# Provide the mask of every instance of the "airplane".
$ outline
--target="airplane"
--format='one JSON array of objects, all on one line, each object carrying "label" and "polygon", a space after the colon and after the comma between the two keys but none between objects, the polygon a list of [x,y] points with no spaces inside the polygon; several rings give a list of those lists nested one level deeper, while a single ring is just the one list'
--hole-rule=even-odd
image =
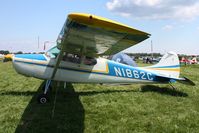
[{"label": "airplane", "polygon": [[12,61],[13,55],[14,54],[7,54],[5,55],[4,56],[4,62],[11,61]]},{"label": "airplane", "polygon": [[58,37],[56,46],[53,47],[44,54],[18,54],[13,57],[13,65],[16,71],[20,74],[46,80],[44,92],[38,96],[38,102],[45,105],[49,100],[47,93],[53,80],[54,81],[58,81],[76,83],[89,83],[112,84],[125,84],[140,83],[153,84],[166,83],[170,84],[178,81],[190,85],[195,85],[192,81],[185,77],[181,78],[179,77],[180,73],[180,69],[179,60],[177,54],[173,52],[169,52],[164,55],[160,61],[160,62],[155,65],[144,67],[136,67],[102,58],[103,55],[112,55],[141,42],[150,37],[150,34],[136,29],[109,19],[89,14],[81,13],[70,13],[68,16]]},{"label": "airplane", "polygon": [[190,60],[190,64],[197,64],[198,62],[196,57],[194,57]]},{"label": "airplane", "polygon": [[189,64],[198,64],[197,58],[195,57],[194,57],[191,59],[187,59],[183,57],[182,58],[180,61],[180,63]]},{"label": "airplane", "polygon": [[0,60],[4,61],[2,60],[4,60],[4,55],[2,54],[0,54]]}]

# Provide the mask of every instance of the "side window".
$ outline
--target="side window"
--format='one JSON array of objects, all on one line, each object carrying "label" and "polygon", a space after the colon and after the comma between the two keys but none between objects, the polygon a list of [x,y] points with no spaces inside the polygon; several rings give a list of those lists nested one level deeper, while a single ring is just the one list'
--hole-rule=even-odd
[{"label": "side window", "polygon": [[96,64],[97,62],[97,60],[96,59],[92,57],[82,56],[82,57],[76,54],[67,53],[66,52],[63,56],[62,60],[65,61],[74,63],[78,64],[82,64],[91,66]]},{"label": "side window", "polygon": [[66,61],[79,64],[81,63],[81,59],[79,55],[75,54],[67,53],[66,52],[63,56],[62,60],[65,61]]},{"label": "side window", "polygon": [[92,57],[88,57],[86,56],[84,60],[84,64],[87,65],[94,65],[98,62],[97,61],[96,59]]}]

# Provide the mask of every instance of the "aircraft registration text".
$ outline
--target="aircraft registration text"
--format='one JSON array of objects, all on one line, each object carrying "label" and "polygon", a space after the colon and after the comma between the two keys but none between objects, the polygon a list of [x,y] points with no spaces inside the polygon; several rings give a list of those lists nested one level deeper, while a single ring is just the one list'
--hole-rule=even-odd
[{"label": "aircraft registration text", "polygon": [[153,74],[149,72],[142,71],[134,69],[133,70],[128,68],[114,67],[114,71],[116,76],[121,77],[133,78],[138,79],[147,80],[151,80],[151,82],[154,78],[153,79]]}]

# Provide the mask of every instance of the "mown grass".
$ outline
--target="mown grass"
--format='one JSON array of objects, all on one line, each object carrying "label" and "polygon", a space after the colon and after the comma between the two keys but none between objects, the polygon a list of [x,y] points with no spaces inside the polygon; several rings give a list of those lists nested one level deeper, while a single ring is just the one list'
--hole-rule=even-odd
[{"label": "mown grass", "polygon": [[188,86],[178,83],[173,84],[178,89],[174,90],[168,85],[143,85],[135,84],[127,86],[114,86],[90,84],[68,84],[64,90],[63,84],[58,84],[54,83],[54,86],[58,86],[56,101],[54,105],[56,91],[54,88],[50,94],[51,101],[45,105],[37,104],[37,95],[42,92],[41,88],[43,81],[38,79],[25,77],[16,73],[13,68],[10,62],[8,63],[0,63],[0,132],[5,133],[10,133],[15,132],[19,133],[38,132],[88,132],[92,133],[97,132],[159,132],[192,132],[199,132],[199,81],[199,65],[185,66],[182,67],[182,75],[188,77],[196,83],[195,87]]}]

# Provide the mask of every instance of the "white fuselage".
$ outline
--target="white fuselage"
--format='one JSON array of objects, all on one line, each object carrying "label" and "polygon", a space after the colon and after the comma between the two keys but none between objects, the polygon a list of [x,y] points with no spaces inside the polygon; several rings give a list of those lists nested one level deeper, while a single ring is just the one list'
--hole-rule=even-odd
[{"label": "white fuselage", "polygon": [[[54,78],[53,80],[60,81],[70,82],[89,83],[124,83],[122,84],[131,83],[145,83],[152,82],[156,79],[154,79],[155,75],[152,71],[144,69],[138,67],[134,67],[119,63],[102,58],[98,58],[96,64],[94,65],[88,65],[75,63],[67,61],[61,61]],[[18,73],[28,76],[29,76],[41,79],[51,79],[54,68],[56,61],[56,59],[47,57],[43,54],[41,55],[36,57],[32,56],[25,55],[23,56],[18,56],[16,55],[13,59],[13,63],[14,67]],[[43,56],[42,59],[40,56]]]}]

